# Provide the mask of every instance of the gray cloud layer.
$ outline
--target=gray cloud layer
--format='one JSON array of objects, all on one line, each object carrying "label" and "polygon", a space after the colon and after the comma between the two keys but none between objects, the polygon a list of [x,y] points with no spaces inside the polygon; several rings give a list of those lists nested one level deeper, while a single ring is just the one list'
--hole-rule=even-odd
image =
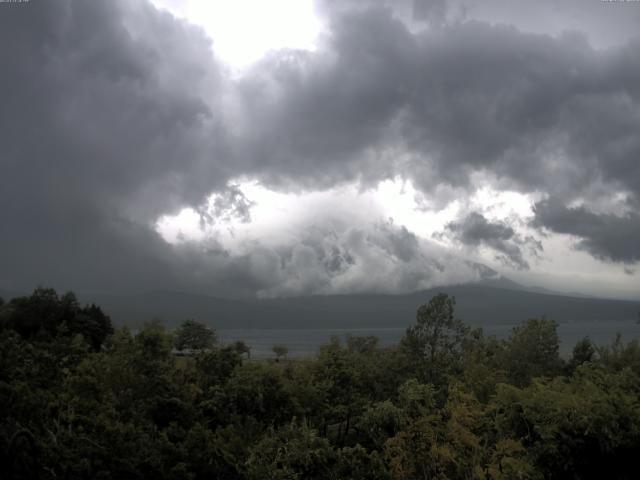
[{"label": "gray cloud layer", "polygon": [[[552,189],[554,193],[575,194],[592,181],[611,181],[638,194],[638,168],[633,156],[638,150],[636,135],[639,69],[635,43],[614,51],[596,52],[577,34],[559,38],[521,33],[514,28],[473,22],[456,23],[414,35],[385,8],[344,13],[332,20],[332,35],[321,54],[294,56],[278,55],[258,67],[260,73],[246,78],[247,108],[258,115],[257,146],[276,139],[273,150],[262,153],[264,161],[279,174],[323,177],[315,168],[334,181],[361,173],[365,169],[353,167],[354,162],[373,168],[372,178],[386,177],[390,168],[402,169],[418,178],[425,188],[442,181],[465,185],[471,172],[486,168],[523,189]],[[404,165],[388,165],[398,151],[403,152]],[[274,101],[286,91],[286,101]],[[379,153],[392,152],[391,158]]]},{"label": "gray cloud layer", "polygon": [[[499,186],[526,192],[545,192],[567,204],[577,200],[598,202],[591,192],[625,193],[630,209],[640,206],[640,135],[640,58],[636,53],[640,45],[638,38],[621,47],[595,51],[579,33],[567,33],[558,37],[522,33],[512,26],[492,25],[475,21],[458,21],[414,34],[387,9],[375,7],[355,10],[338,9],[331,18],[332,34],[321,54],[294,56],[279,55],[259,66],[260,74],[246,78],[243,88],[252,93],[248,108],[262,119],[277,119],[255,133],[254,151],[275,138],[274,148],[263,153],[263,175],[272,182],[309,182],[322,186],[358,177],[372,183],[397,171],[414,180],[427,193],[443,184],[475,190],[471,175],[481,171],[493,177]],[[286,101],[269,101],[282,92],[286,92]],[[628,216],[623,221],[634,223],[636,217]],[[263,101],[253,102],[259,91]],[[587,228],[603,226],[597,222]]]},{"label": "gray cloud layer", "polygon": [[534,221],[535,226],[541,227],[557,233],[572,235],[578,237],[576,248],[586,251],[595,257],[604,260],[631,264],[640,261],[640,217],[636,212],[623,215],[603,214],[596,214],[582,207],[574,208],[568,208],[561,203],[551,200],[536,203],[535,209],[536,213]]},{"label": "gray cloud layer", "polygon": [[481,214],[477,212],[472,212],[458,222],[449,223],[446,228],[450,237],[466,246],[477,246],[482,245],[490,248],[497,252],[497,259],[502,262],[518,269],[529,269],[529,264],[525,258],[523,250],[527,250],[535,255],[542,251],[542,245],[531,237],[523,238],[515,232],[512,227],[501,221],[489,221]]},{"label": "gray cloud layer", "polygon": [[[1,98],[0,200],[2,219],[0,288],[28,288],[38,283],[85,289],[178,288],[228,295],[352,290],[377,268],[394,276],[393,290],[412,289],[434,279],[462,278],[438,274],[437,262],[416,245],[409,233],[391,227],[370,234],[344,233],[339,244],[316,249],[304,245],[283,254],[258,245],[253,253],[235,259],[217,244],[170,246],[152,228],[157,217],[187,204],[198,206],[211,191],[224,191],[229,180],[243,174],[283,188],[324,188],[358,179],[366,185],[397,174],[413,179],[427,193],[444,184],[474,190],[470,175],[478,170],[493,177],[498,186],[550,193],[559,206],[538,205],[535,225],[580,237],[578,244],[598,258],[637,263],[640,242],[622,244],[610,232],[638,234],[638,215],[612,217],[564,207],[599,187],[627,193],[629,209],[640,206],[640,63],[638,38],[626,46],[598,52],[577,34],[553,37],[523,33],[514,28],[471,21],[445,22],[416,34],[375,1],[365,8],[325,5],[330,33],[317,53],[279,52],[265,59],[240,81],[232,81],[212,55],[205,33],[140,0],[100,2],[34,0],[26,4],[2,6],[0,14]],[[526,265],[513,236],[489,223],[487,235],[474,235],[466,218],[451,230],[462,243],[486,243],[520,268]],[[229,190],[223,206],[240,205],[234,214],[247,215],[249,204]],[[559,214],[572,217],[571,231],[555,221]],[[387,259],[382,266],[367,250],[378,252]],[[380,289],[374,281],[365,288]]]},{"label": "gray cloud layer", "polygon": [[0,44],[4,72],[0,79],[3,108],[0,112],[2,139],[0,188],[3,222],[2,255],[2,283],[8,287],[28,287],[36,283],[108,289],[177,281],[172,251],[149,226],[155,216],[189,202],[197,202],[226,180],[223,165],[210,159],[224,157],[227,146],[222,121],[211,106],[222,79],[216,64],[210,60],[209,42],[203,34],[142,2],[87,2],[66,0],[3,6],[0,16]]},{"label": "gray cloud layer", "polygon": [[267,252],[276,268],[266,269],[263,286],[258,290],[258,294],[265,297],[298,295],[308,293],[320,294],[409,292],[445,284],[455,284],[480,279],[481,273],[477,266],[468,263],[430,242],[420,240],[405,228],[397,227],[390,223],[376,223],[367,227],[342,227],[329,223],[325,226],[308,231],[296,244]]}]

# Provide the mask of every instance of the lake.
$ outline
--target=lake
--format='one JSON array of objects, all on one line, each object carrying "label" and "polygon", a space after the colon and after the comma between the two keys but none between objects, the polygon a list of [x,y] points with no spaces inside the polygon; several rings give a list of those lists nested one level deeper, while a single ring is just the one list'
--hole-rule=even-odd
[{"label": "lake", "polygon": [[[335,329],[224,329],[218,330],[219,339],[224,343],[241,340],[251,347],[251,353],[253,358],[265,358],[274,357],[272,347],[277,344],[287,345],[290,357],[303,357],[317,354],[319,346],[328,342],[331,336],[337,336],[343,340],[348,336],[364,336],[373,335],[379,338],[382,346],[392,345],[399,342],[405,332],[406,328],[381,328]],[[640,326],[634,321],[593,321],[583,322],[559,323],[558,332],[561,342],[560,351],[563,356],[568,357],[577,341],[588,335],[596,345],[610,344],[615,338],[617,333],[621,334],[624,341],[629,341],[640,336]],[[515,324],[507,325],[483,325],[485,335],[494,335],[498,338],[503,339],[509,336]]]}]

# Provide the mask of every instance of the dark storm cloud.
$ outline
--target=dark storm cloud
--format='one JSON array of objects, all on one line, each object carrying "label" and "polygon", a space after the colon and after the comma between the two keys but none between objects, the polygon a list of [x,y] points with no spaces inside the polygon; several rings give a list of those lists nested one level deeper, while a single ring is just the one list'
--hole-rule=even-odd
[{"label": "dark storm cloud", "polygon": [[440,25],[444,23],[447,17],[448,3],[446,0],[414,0],[412,7],[412,19],[417,20],[426,21],[434,25]]},{"label": "dark storm cloud", "polygon": [[403,226],[394,228],[394,225],[388,223],[377,227],[384,235],[382,236],[383,242],[380,243],[380,246],[397,258],[405,262],[409,262],[416,258],[420,253],[419,241],[416,235],[409,231]]},{"label": "dark storm cloud", "polygon": [[288,180],[314,187],[332,186],[370,173],[375,180],[388,176],[395,169],[377,154],[371,156],[369,152],[383,152],[387,145],[390,124],[403,100],[402,84],[408,55],[413,49],[411,36],[399,21],[390,19],[386,11],[364,11],[351,18],[342,18],[332,26],[333,34],[328,49],[318,53],[280,53],[259,64],[239,85],[248,118],[252,119],[246,135],[243,156],[253,162],[256,172],[275,183]]},{"label": "dark storm cloud", "polygon": [[[2,267],[0,282],[7,289],[31,288],[37,283],[75,289],[113,291],[169,288],[226,295],[281,294],[342,291],[334,282],[337,277],[347,291],[366,288],[391,291],[414,288],[433,277],[427,260],[416,261],[416,239],[403,230],[384,229],[344,231],[332,242],[308,240],[276,249],[255,245],[245,253],[232,255],[214,240],[169,245],[152,229],[157,216],[189,204],[197,206],[210,191],[219,191],[211,211],[218,222],[228,217],[249,219],[251,201],[227,181],[240,173],[255,174],[286,169],[316,185],[331,167],[303,162],[305,155],[298,156],[298,163],[276,162],[268,154],[278,135],[262,139],[251,157],[230,140],[220,97],[228,92],[228,79],[213,59],[208,41],[201,32],[141,2],[86,2],[67,0],[54,3],[33,1],[23,7],[4,10],[0,16],[0,47],[7,72],[0,77],[3,105],[0,120],[2,135],[0,202],[3,206]],[[342,93],[346,102],[354,92],[356,82]],[[313,137],[309,134],[297,148],[301,153]],[[249,130],[250,138],[261,129],[256,122]],[[357,132],[343,132],[346,145]],[[265,118],[265,129],[279,118]],[[360,112],[354,122],[365,120],[367,113]],[[374,113],[384,106],[372,106]],[[359,285],[363,275],[369,280]]]},{"label": "dark storm cloud", "polygon": [[640,166],[634,159],[640,150],[636,133],[640,100],[640,63],[636,43],[608,51],[594,51],[579,34],[568,34],[558,38],[522,33],[513,27],[461,21],[413,35],[387,8],[371,8],[344,12],[331,18],[331,35],[324,49],[315,54],[279,54],[262,63],[241,85],[247,109],[255,119],[250,132],[248,158],[262,158],[261,172],[275,180],[287,178],[330,184],[362,176],[373,181],[398,171],[416,179],[427,190],[441,182],[469,186],[470,174],[484,169],[514,188],[526,190],[544,189],[569,198],[595,181],[618,182],[638,195]]},{"label": "dark storm cloud", "polygon": [[596,214],[583,207],[569,208],[554,200],[546,200],[535,205],[535,212],[534,225],[556,233],[573,235],[578,238],[575,247],[585,251],[602,260],[631,264],[640,261],[640,216],[636,213],[628,213],[623,215],[603,214]]},{"label": "dark storm cloud", "polygon": [[[18,8],[4,8],[0,16],[4,71],[1,79],[3,100],[1,123],[3,139],[3,163],[10,165],[9,175],[3,175],[3,190],[24,190],[31,181],[30,196],[41,195],[46,198],[83,194],[84,201],[108,208],[121,208],[132,203],[145,212],[156,212],[176,206],[185,200],[195,201],[207,193],[215,182],[216,166],[209,159],[223,152],[224,144],[217,118],[199,93],[198,82],[204,78],[213,92],[219,77],[212,62],[207,62],[209,46],[204,36],[166,15],[161,15],[142,2],[96,2],[63,1],[59,2],[34,2]],[[204,59],[202,64],[195,63],[197,58]]]},{"label": "dark storm cloud", "polygon": [[[380,289],[384,281],[375,268],[393,278],[390,289],[410,289],[436,279],[445,282],[462,277],[441,272],[441,263],[425,253],[410,232],[395,228],[386,233],[361,229],[342,236],[336,245],[323,245],[320,255],[311,242],[285,254],[257,245],[251,253],[235,257],[216,243],[167,245],[152,228],[158,217],[187,205],[198,207],[211,191],[221,192],[216,214],[247,218],[251,204],[227,186],[229,180],[242,175],[289,188],[323,188],[358,179],[366,186],[398,174],[412,178],[426,194],[444,184],[474,190],[470,175],[479,171],[494,176],[501,187],[548,192],[565,204],[601,185],[628,193],[629,205],[638,205],[640,196],[640,148],[637,132],[640,119],[640,61],[638,43],[598,52],[577,34],[558,37],[524,34],[512,27],[456,20],[415,34],[382,2],[325,2],[329,33],[316,52],[281,52],[270,55],[239,80],[232,80],[211,54],[211,44],[202,31],[155,9],[143,0],[91,2],[75,0],[33,1],[18,5],[0,5],[0,53],[2,57],[0,128],[0,199],[2,222],[0,288],[27,288],[38,282],[65,288],[176,288],[230,294]],[[492,246],[517,265],[523,259],[508,250],[512,237]],[[636,232],[638,217],[631,214],[620,219],[620,230]],[[626,252],[601,258],[638,258]],[[586,215],[582,220],[599,225],[600,217]],[[428,14],[437,18],[439,1]]]},{"label": "dark storm cloud", "polygon": [[522,1],[488,0],[448,0],[450,9],[463,9],[466,18],[496,24],[512,24],[522,31],[556,35],[566,32],[581,32],[588,36],[590,42],[597,48],[606,48],[624,43],[637,35],[640,25],[640,12],[634,2],[610,2],[575,0],[538,0],[534,2]]},{"label": "dark storm cloud", "polygon": [[292,183],[325,186],[358,178],[369,183],[399,173],[414,180],[427,194],[443,184],[475,190],[472,174],[480,172],[491,176],[498,187],[528,192],[546,192],[567,203],[580,199],[593,200],[590,192],[614,189],[628,194],[630,203],[640,204],[640,138],[637,133],[640,122],[640,39],[609,50],[594,50],[583,35],[573,32],[556,37],[524,33],[511,26],[459,20],[414,34],[380,2],[368,2],[366,7],[336,7],[329,17],[331,33],[324,47],[316,54],[295,55],[282,53],[265,61],[241,85],[248,111],[259,120],[249,136],[249,157],[260,155],[263,162],[257,171],[273,184]]},{"label": "dark storm cloud", "polygon": [[215,112],[216,92],[223,79],[211,58],[208,41],[202,33],[157,11],[144,2],[91,2],[65,0],[0,6],[0,54],[3,60],[3,73],[0,77],[2,104],[0,115],[1,148],[0,203],[2,207],[2,285],[24,288],[39,282],[56,286],[106,289],[178,283],[186,273],[176,270],[174,251],[150,228],[155,216],[190,202],[196,202],[225,181],[224,168],[216,161],[226,155],[225,133]]},{"label": "dark storm cloud", "polygon": [[498,253],[497,259],[509,265],[519,269],[528,269],[529,265],[524,256],[522,249],[526,248],[535,255],[542,250],[541,244],[530,237],[524,238],[517,234],[512,227],[501,221],[489,221],[481,213],[473,212],[456,222],[452,222],[446,225],[447,235],[451,238],[465,245],[473,247],[484,246],[492,249]]}]

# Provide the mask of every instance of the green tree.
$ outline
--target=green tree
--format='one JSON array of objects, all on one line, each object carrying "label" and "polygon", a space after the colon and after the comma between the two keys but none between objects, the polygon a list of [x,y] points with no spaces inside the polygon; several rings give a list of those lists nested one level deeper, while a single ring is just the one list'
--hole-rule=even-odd
[{"label": "green tree", "polygon": [[486,404],[495,392],[497,385],[507,381],[507,376],[504,365],[505,355],[505,343],[492,336],[485,337],[481,329],[474,329],[465,341],[462,373],[460,378],[473,392],[478,400]]},{"label": "green tree", "polygon": [[408,328],[402,340],[402,344],[408,354],[410,361],[422,380],[431,383],[441,383],[446,373],[451,371],[460,363],[462,351],[463,342],[469,331],[468,327],[460,320],[454,317],[455,298],[441,293],[432,298],[428,303],[419,307],[416,316],[416,323]]},{"label": "green tree", "polygon": [[431,479],[446,480],[452,477],[455,466],[454,452],[445,440],[446,430],[446,424],[438,411],[432,414],[421,416],[411,421],[404,430],[387,440],[385,444],[385,454],[392,477],[399,480],[410,479]]},{"label": "green tree", "polygon": [[171,359],[171,337],[162,323],[158,320],[152,320],[144,323],[142,329],[134,336],[134,343],[137,348],[137,353],[147,362],[162,362]]},{"label": "green tree", "polygon": [[6,305],[2,309],[0,320],[5,328],[10,328],[16,331],[24,338],[32,340],[60,336],[72,337],[79,334],[97,351],[108,337],[113,333],[113,329],[110,318],[96,305],[82,307],[73,293],[69,292],[59,297],[54,289],[38,287],[30,296],[18,297],[14,298]]},{"label": "green tree", "polygon": [[377,450],[383,450],[385,441],[392,437],[405,428],[408,420],[406,412],[401,408],[395,405],[391,401],[387,400],[386,401],[374,403],[364,411],[357,425],[358,430],[362,432],[365,445]]},{"label": "green tree", "polygon": [[390,480],[391,476],[385,463],[382,455],[376,450],[370,452],[359,444],[353,447],[345,447],[337,450],[337,458],[335,466],[333,468],[333,475],[328,478],[355,480]]},{"label": "green tree", "polygon": [[539,471],[544,472],[544,478],[570,478],[593,479],[605,478],[628,479],[637,477],[637,446],[640,441],[640,401],[637,394],[638,378],[630,370],[614,373],[598,365],[585,363],[569,378],[537,379],[524,389],[501,384],[492,403],[496,427],[500,435],[518,440],[526,450],[526,454]]},{"label": "green tree", "polygon": [[620,334],[617,334],[615,339],[610,346],[605,345],[597,349],[600,362],[608,368],[616,372],[629,368],[640,376],[640,340],[634,339],[625,344]]},{"label": "green tree", "polygon": [[260,422],[277,425],[288,421],[291,417],[293,407],[292,400],[285,389],[282,368],[272,364],[262,363],[246,363],[240,367],[236,368],[225,385],[225,392],[229,407],[233,415],[234,421],[241,422],[250,417]]},{"label": "green tree", "polygon": [[522,325],[515,327],[510,338],[507,343],[507,366],[509,379],[514,385],[523,386],[529,384],[532,378],[543,376],[552,377],[560,373],[562,368],[562,361],[559,355],[559,340],[557,332],[557,324],[554,320],[543,319],[530,319]]},{"label": "green tree", "polygon": [[211,348],[215,344],[217,337],[215,331],[204,324],[193,319],[186,319],[175,332],[174,343],[175,348],[179,350],[203,350]]},{"label": "green tree", "polygon": [[326,405],[324,423],[322,427],[322,435],[328,435],[331,426],[337,442],[343,443],[350,432],[353,421],[363,410],[367,401],[367,396],[363,387],[363,363],[359,361],[360,357],[342,346],[339,337],[332,337],[331,341],[321,347],[315,366],[315,382],[327,385],[325,401]]},{"label": "green tree", "polygon": [[378,337],[374,336],[356,336],[348,335],[346,341],[346,345],[348,350],[355,353],[364,354],[371,354],[376,352],[379,342]]},{"label": "green tree", "polygon": [[81,334],[85,339],[95,350],[99,350],[109,335],[113,334],[114,330],[110,319],[102,310],[99,306],[92,304],[78,310],[75,315],[70,318],[67,322],[68,328],[72,334]]},{"label": "green tree", "polygon": [[248,479],[262,480],[266,479],[275,480],[295,480],[302,479],[317,480],[329,478],[332,466],[334,462],[335,453],[326,439],[320,438],[314,430],[308,428],[305,424],[294,419],[291,423],[278,429],[269,429],[262,439],[250,450],[250,454],[246,464]]},{"label": "green tree", "polygon": [[278,361],[282,358],[287,358],[288,352],[288,347],[285,345],[279,344],[272,346],[272,350],[276,357],[276,361]]},{"label": "green tree", "polygon": [[18,297],[11,299],[6,309],[6,325],[16,331],[24,338],[33,339],[37,336],[55,336],[59,326],[62,322],[64,312],[60,304],[60,300],[54,289],[38,287],[34,291],[30,296]]},{"label": "green tree", "polygon": [[577,342],[573,349],[572,356],[568,363],[567,368],[569,374],[573,373],[577,367],[585,363],[594,361],[596,359],[597,349],[588,336],[587,336]]}]

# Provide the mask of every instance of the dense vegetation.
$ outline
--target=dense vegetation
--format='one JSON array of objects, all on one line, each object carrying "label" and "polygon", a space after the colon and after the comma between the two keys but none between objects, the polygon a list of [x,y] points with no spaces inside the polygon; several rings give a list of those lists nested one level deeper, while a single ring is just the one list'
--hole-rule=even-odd
[{"label": "dense vegetation", "polygon": [[81,307],[72,293],[60,297],[52,290],[38,289],[31,296],[0,303],[0,459],[5,478],[80,479],[456,479],[637,478],[635,458],[640,451],[640,345],[636,341],[597,348],[587,338],[577,344],[570,360],[560,359],[555,322],[544,319],[529,320],[515,329],[508,340],[498,341],[466,326],[454,316],[454,299],[442,294],[418,309],[416,320],[398,346],[382,348],[374,337],[337,338],[322,347],[315,358],[289,360],[285,346],[276,346],[274,360],[251,360],[245,344],[218,345],[214,332],[194,320],[187,321],[177,332],[169,332],[158,322],[150,322],[134,335],[125,327],[113,330],[108,317],[96,306]]}]

